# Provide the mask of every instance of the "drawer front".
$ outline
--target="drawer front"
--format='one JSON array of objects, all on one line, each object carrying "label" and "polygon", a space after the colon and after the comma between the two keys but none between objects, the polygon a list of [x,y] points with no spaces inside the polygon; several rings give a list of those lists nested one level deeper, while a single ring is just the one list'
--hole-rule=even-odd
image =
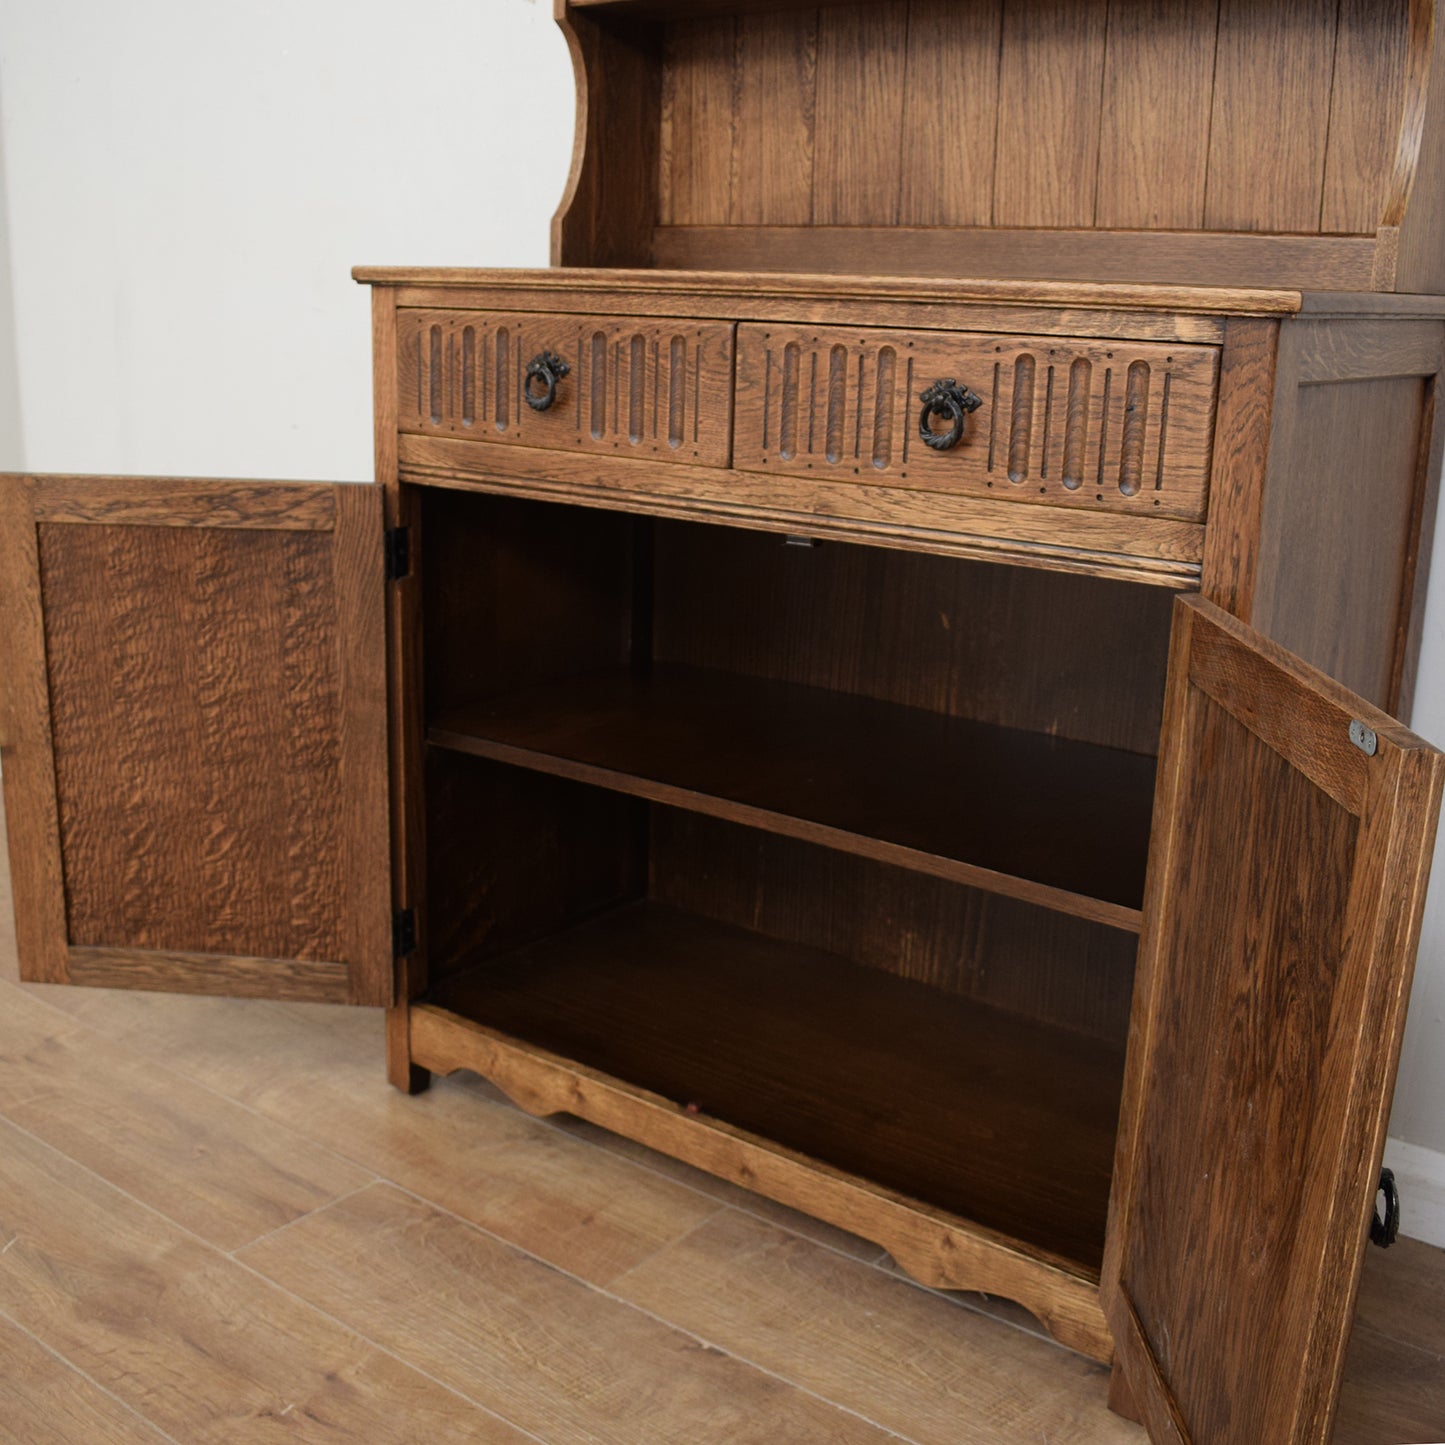
[{"label": "drawer front", "polygon": [[[734,325],[691,319],[596,317],[564,314],[402,309],[398,314],[399,425],[401,431],[565,451],[633,455],[700,465],[727,466],[730,462]],[[569,369],[557,384],[554,404],[539,412],[527,404],[529,362],[545,353],[560,357]],[[529,387],[535,397],[545,396],[545,379],[537,378]]]},{"label": "drawer front", "polygon": [[[734,466],[745,469],[977,495],[1016,501],[1196,520],[1205,516],[1218,362],[1216,347],[916,331],[749,325],[739,327]],[[947,378],[972,391],[982,403],[966,417],[962,439],[948,450],[934,450],[920,440],[921,392]],[[947,417],[935,415],[931,430],[946,431]]]}]

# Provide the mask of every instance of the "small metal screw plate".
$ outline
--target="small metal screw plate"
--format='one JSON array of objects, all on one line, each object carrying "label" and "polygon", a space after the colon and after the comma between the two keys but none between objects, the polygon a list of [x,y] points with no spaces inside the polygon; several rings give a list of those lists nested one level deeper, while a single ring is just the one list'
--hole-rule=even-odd
[{"label": "small metal screw plate", "polygon": [[1378,743],[1376,733],[1371,729],[1358,720],[1352,720],[1349,726],[1349,736],[1352,743],[1368,756],[1374,756],[1377,751]]}]

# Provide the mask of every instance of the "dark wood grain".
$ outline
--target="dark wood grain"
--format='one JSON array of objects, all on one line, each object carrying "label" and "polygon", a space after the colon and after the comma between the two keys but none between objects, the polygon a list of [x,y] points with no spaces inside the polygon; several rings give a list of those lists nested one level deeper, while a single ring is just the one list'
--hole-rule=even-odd
[{"label": "dark wood grain", "polygon": [[35,480],[34,514],[38,521],[59,523],[180,527],[237,528],[246,530],[331,531],[336,525],[336,497],[330,488],[297,484],[208,480],[45,476]]},{"label": "dark wood grain", "polygon": [[1096,579],[830,542],[813,547],[788,546],[775,534],[663,521],[657,523],[654,657],[663,661],[845,692],[985,723],[1146,754],[1157,753],[1172,594]]},{"label": "dark wood grain", "polygon": [[337,523],[331,559],[337,613],[331,625],[337,674],[337,777],[332,786],[340,793],[339,889],[343,902],[340,958],[346,960],[351,1003],[388,1005],[393,999],[391,836],[387,823],[391,801],[388,742],[388,674],[385,599],[375,580],[376,557],[382,549],[382,510],[374,487],[355,486],[336,488]]},{"label": "dark wood grain", "polygon": [[[329,622],[335,611],[329,536],[312,533],[229,533],[208,529],[65,526],[45,521],[38,530],[70,940],[76,945],[328,960],[345,957],[341,863],[345,841],[340,804],[339,678]],[[116,708],[126,725],[113,727]]]},{"label": "dark wood grain", "polygon": [[425,659],[425,711],[433,713],[470,704],[482,698],[594,670],[627,666],[631,654],[635,541],[638,522],[622,514],[431,488],[416,493],[427,539],[425,556],[420,559]]},{"label": "dark wood grain", "polygon": [[56,795],[43,608],[34,507],[36,481],[19,475],[0,475],[0,623],[5,641],[5,680],[0,692],[0,740],[17,947],[21,977],[36,982],[61,982],[65,979],[67,935],[60,823]]},{"label": "dark wood grain", "polygon": [[1142,891],[1154,768],[1152,758],[1036,734],[1003,729],[848,695],[702,670],[661,665],[647,673],[600,673],[509,694],[434,719],[428,734],[432,743],[734,820],[1005,893],[1129,928]]},{"label": "dark wood grain", "polygon": [[629,797],[435,748],[427,759],[427,877],[430,978],[442,980],[483,957],[545,937],[606,908],[642,897],[647,887],[647,806]]},{"label": "dark wood grain", "polygon": [[694,913],[825,952],[1029,1019],[1119,1045],[1126,1035],[1138,939],[1123,930],[850,854],[667,807],[654,807],[649,826],[651,896]]},{"label": "dark wood grain", "polygon": [[656,905],[628,909],[485,965],[431,996],[448,1009],[815,1158],[1089,1266],[1098,1265],[1122,1059],[1116,1049],[973,1006],[880,972]]},{"label": "dark wood grain", "polygon": [[[88,982],[122,982],[130,966],[137,986],[316,998],[346,988],[354,1002],[383,1003],[391,997],[380,494],[369,488],[220,483],[213,526],[199,483],[177,482],[176,524],[165,523],[165,481],[98,479],[92,502],[84,478],[61,478],[51,491],[64,518],[16,526],[14,546],[34,538],[27,616],[43,616],[44,685],[54,769],[45,781],[57,816],[65,911],[58,938],[52,902],[39,894],[25,904],[48,931],[49,977],[64,978],[68,954]],[[10,824],[15,843],[45,861],[45,809],[29,818],[23,799]],[[32,718],[20,733],[30,758],[46,739]],[[21,513],[30,509],[25,488],[7,494]]]},{"label": "dark wood grain", "polygon": [[[1373,710],[1201,601],[1179,602],[1151,867],[1104,1280],[1105,1301],[1132,1391],[1148,1426],[1163,1438],[1210,1440],[1245,1431],[1262,1442],[1324,1438],[1333,1410],[1379,1159],[1440,794],[1441,756]],[[1378,754],[1354,753],[1350,779],[1338,747],[1353,716],[1381,729]],[[1288,717],[1288,757],[1279,752]]]},{"label": "dark wood grain", "polygon": [[1442,362],[1442,329],[1430,322],[1388,323],[1361,318],[1293,321],[1282,328],[1268,471],[1260,519],[1259,572],[1251,619],[1255,626],[1379,706],[1395,706],[1408,665],[1422,519],[1439,478],[1433,433],[1433,388]]},{"label": "dark wood grain", "polygon": [[1433,542],[1438,512],[1443,460],[1445,456],[1445,427],[1442,423],[1440,380],[1438,374],[1427,383],[1417,475],[1414,480],[1412,504],[1394,647],[1395,669],[1385,708],[1393,715],[1409,720],[1412,716],[1420,653],[1424,635],[1425,607],[1432,568]]},{"label": "dark wood grain", "polygon": [[80,946],[68,949],[66,982],[83,987],[122,988],[173,993],[216,994],[246,998],[283,998],[296,1001],[348,1003],[352,990],[345,964],[323,961],[240,957],[210,953],[183,953],[172,950]]}]

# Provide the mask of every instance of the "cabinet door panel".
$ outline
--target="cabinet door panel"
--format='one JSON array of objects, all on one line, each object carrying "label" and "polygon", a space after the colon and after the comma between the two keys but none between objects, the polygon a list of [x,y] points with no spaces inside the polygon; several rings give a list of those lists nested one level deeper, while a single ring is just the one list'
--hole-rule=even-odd
[{"label": "cabinet door panel", "polygon": [[0,477],[0,609],[6,662],[0,733],[22,975],[30,980],[379,1004],[391,1001],[381,491],[373,487],[96,478]]},{"label": "cabinet door panel", "polygon": [[[1177,602],[1164,733],[1103,1287],[1120,1360],[1153,1440],[1198,1442],[1243,1438],[1266,1445],[1327,1439],[1378,1171],[1440,795],[1442,757],[1405,729],[1209,604],[1190,598]],[[1352,740],[1352,722],[1374,734],[1374,754]]]}]

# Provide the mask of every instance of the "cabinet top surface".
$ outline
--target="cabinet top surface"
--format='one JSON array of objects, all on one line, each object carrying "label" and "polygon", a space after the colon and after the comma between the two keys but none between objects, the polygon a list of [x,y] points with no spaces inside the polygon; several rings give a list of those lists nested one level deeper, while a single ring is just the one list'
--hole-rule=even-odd
[{"label": "cabinet top surface", "polygon": [[1371,293],[1315,292],[1285,289],[1066,281],[826,275],[779,272],[688,271],[567,267],[529,269],[359,266],[351,271],[355,281],[377,286],[432,288],[485,288],[491,290],[551,290],[582,293],[624,290],[656,296],[728,296],[994,303],[1232,315],[1388,315],[1445,316],[1445,297]]}]

